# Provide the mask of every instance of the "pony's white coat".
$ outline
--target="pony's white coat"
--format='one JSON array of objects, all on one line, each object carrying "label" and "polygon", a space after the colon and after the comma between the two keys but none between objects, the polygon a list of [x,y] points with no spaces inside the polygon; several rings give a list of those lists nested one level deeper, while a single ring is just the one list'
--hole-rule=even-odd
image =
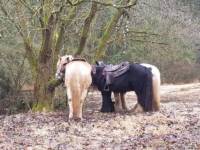
[{"label": "pony's white coat", "polygon": [[66,55],[59,58],[57,64],[56,78],[61,79],[59,78],[64,78],[64,82],[67,89],[67,93],[69,109],[69,119],[73,118],[76,119],[82,119],[82,109],[84,101],[87,95],[88,89],[90,86],[92,82],[91,71],[92,68],[90,64],[84,61],[79,60],[73,61],[72,62],[73,58],[71,55]]},{"label": "pony's white coat", "polygon": [[82,107],[85,99],[87,95],[88,89],[90,86],[92,82],[91,73],[91,66],[89,63],[82,61],[73,61],[69,63],[68,63],[65,68],[65,85],[67,89],[68,102],[69,106],[69,117],[70,119],[74,117],[74,118],[78,118],[82,119]]}]

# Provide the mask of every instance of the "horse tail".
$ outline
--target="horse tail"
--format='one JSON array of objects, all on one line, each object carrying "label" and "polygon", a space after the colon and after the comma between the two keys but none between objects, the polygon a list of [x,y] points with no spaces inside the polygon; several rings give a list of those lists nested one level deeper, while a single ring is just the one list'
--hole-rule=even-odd
[{"label": "horse tail", "polygon": [[160,108],[160,83],[161,85],[160,73],[159,71],[156,67],[152,69],[154,69],[153,76],[153,80],[152,78],[153,82],[153,109],[154,111],[158,111]]},{"label": "horse tail", "polygon": [[73,116],[78,117],[77,115],[79,114],[81,110],[80,109],[80,99],[82,91],[82,89],[80,83],[76,78],[73,82],[72,80],[70,86],[71,92],[72,102],[73,112]]},{"label": "horse tail", "polygon": [[82,115],[82,106],[87,95],[87,93],[88,89],[91,84],[92,80],[90,76],[90,74],[89,74],[87,75],[82,76],[78,75],[75,77],[74,77],[75,79],[76,80],[71,82],[72,98],[73,114],[74,117],[75,115],[75,117],[79,114],[81,113]]},{"label": "horse tail", "polygon": [[[151,74],[151,80],[150,79],[150,77],[148,71],[146,71],[148,75],[146,76],[149,76],[147,80],[147,85],[150,85],[145,87],[147,88],[151,87],[153,88],[146,91],[152,91],[151,95],[150,93],[146,93],[146,98],[143,98],[143,101],[147,100],[146,101],[146,103],[143,107],[145,111],[158,111],[160,108],[160,87],[161,81],[160,76],[160,72],[158,68],[156,66],[148,64],[141,64],[141,65],[146,67],[150,69],[147,70],[150,70]],[[152,82],[153,83],[148,82],[150,81]]]},{"label": "horse tail", "polygon": [[146,85],[143,86],[146,86],[142,88],[144,88],[144,94],[143,92],[144,96],[143,94],[144,98],[144,103],[145,103],[144,107],[144,111],[153,111],[153,76],[151,71],[149,70],[151,69],[146,68]]}]

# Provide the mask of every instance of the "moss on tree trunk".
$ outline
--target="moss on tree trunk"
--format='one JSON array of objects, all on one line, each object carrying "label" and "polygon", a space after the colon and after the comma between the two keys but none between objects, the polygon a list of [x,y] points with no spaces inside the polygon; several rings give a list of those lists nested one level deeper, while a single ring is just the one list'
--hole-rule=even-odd
[{"label": "moss on tree trunk", "polygon": [[62,82],[63,84],[63,80],[61,79],[53,79],[49,81],[48,84],[48,91],[52,93],[54,92],[55,88],[61,84]]},{"label": "moss on tree trunk", "polygon": [[34,95],[36,99],[36,103],[33,106],[33,110],[36,111],[49,111],[53,110],[53,94],[54,94],[53,92],[49,92],[48,87],[48,83],[50,80],[52,75],[52,71],[49,67],[48,63],[42,64],[40,63],[39,67],[38,67],[35,81],[34,90]]},{"label": "moss on tree trunk", "polygon": [[80,55],[84,49],[88,36],[89,30],[90,30],[90,26],[92,22],[93,18],[94,18],[97,11],[97,3],[93,2],[91,8],[91,9],[89,14],[85,20],[84,25],[82,32],[80,41],[78,49],[76,53],[75,52],[75,56]]},{"label": "moss on tree trunk", "polygon": [[[99,41],[99,43],[97,49],[95,53],[95,57],[94,58],[93,63],[97,60],[99,60],[103,58],[105,56],[106,52],[106,46],[107,42],[111,36],[113,30],[118,22],[118,21],[123,13],[124,12],[124,8],[122,7],[117,9],[116,10],[110,21],[109,21],[107,25],[106,23],[106,28],[103,34],[103,35]],[[129,0],[122,0],[120,1],[121,5],[126,5],[131,1]],[[135,0],[134,5],[136,4],[137,0]]]},{"label": "moss on tree trunk", "polygon": [[116,11],[116,12],[108,24],[106,29],[105,30],[101,39],[100,39],[98,47],[95,54],[95,58],[94,61],[97,60],[102,59],[105,55],[106,51],[105,49],[107,42],[111,35],[112,31],[116,25],[118,21],[122,14],[123,10],[121,9],[117,10]]}]

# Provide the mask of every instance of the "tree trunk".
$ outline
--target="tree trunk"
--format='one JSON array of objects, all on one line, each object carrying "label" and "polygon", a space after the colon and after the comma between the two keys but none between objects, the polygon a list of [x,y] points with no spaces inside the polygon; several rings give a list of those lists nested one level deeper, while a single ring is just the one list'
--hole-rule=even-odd
[{"label": "tree trunk", "polygon": [[51,14],[48,20],[48,22],[46,26],[47,27],[43,29],[42,36],[43,39],[40,53],[39,54],[38,62],[36,72],[35,82],[34,89],[34,94],[37,101],[34,105],[33,107],[33,111],[49,111],[53,110],[52,99],[53,101],[53,93],[49,92],[48,89],[48,83],[54,75],[53,62],[53,57],[55,57],[53,54],[53,45],[54,41],[53,38],[55,30],[56,20],[56,18],[54,14]]},{"label": "tree trunk", "polygon": [[116,11],[116,12],[108,24],[107,27],[104,32],[102,37],[99,42],[97,50],[95,54],[95,58],[94,61],[97,60],[101,59],[105,56],[106,50],[105,51],[106,44],[111,35],[112,31],[116,25],[123,12],[123,9],[120,9]]},{"label": "tree trunk", "polygon": [[53,93],[49,92],[48,89],[48,83],[52,77],[52,72],[51,74],[52,69],[49,68],[49,65],[45,64],[40,64],[38,67],[36,75],[35,83],[34,88],[34,95],[36,99],[36,102],[33,106],[33,111],[49,111],[53,110],[52,100],[53,96]]},{"label": "tree trunk", "polygon": [[78,49],[76,53],[75,52],[75,56],[80,55],[84,49],[86,42],[86,41],[88,37],[88,35],[90,28],[91,23],[93,19],[94,18],[97,11],[97,3],[93,2],[92,5],[90,12],[88,16],[85,20],[83,30],[82,32],[80,41]]},{"label": "tree trunk", "polygon": [[[43,32],[43,42],[41,50],[38,61],[37,75],[35,81],[36,79],[35,86],[35,91],[34,91],[37,102],[33,107],[34,112],[35,111],[46,111],[53,110],[54,106],[53,105],[53,100],[54,90],[56,86],[60,85],[63,81],[61,80],[56,80],[55,81],[54,76],[56,65],[57,60],[59,52],[63,44],[63,39],[65,31],[65,27],[69,25],[72,19],[75,17],[76,13],[76,7],[73,7],[70,12],[66,20],[60,26],[59,31],[55,31],[55,24],[58,23],[56,18],[53,18],[57,16],[52,15],[50,16],[47,27]],[[57,39],[53,38],[54,34],[58,34],[58,38]]]},{"label": "tree trunk", "polygon": [[[106,26],[107,26],[99,42],[98,47],[95,53],[95,56],[93,62],[94,64],[94,61],[101,59],[105,56],[106,52],[106,47],[105,49],[107,42],[111,36],[113,30],[118,22],[119,18],[120,18],[124,11],[124,8],[122,7],[120,8],[118,8],[113,16]],[[122,0],[121,3],[122,5],[126,5],[131,1],[129,0]],[[137,0],[135,0],[134,5],[136,4]]]}]

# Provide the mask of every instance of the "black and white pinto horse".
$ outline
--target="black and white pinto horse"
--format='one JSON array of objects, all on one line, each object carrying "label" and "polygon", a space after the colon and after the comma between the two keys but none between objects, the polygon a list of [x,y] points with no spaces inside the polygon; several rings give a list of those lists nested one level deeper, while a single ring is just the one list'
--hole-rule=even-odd
[{"label": "black and white pinto horse", "polygon": [[[154,66],[149,64],[145,64],[131,63],[128,70],[126,72],[119,76],[113,79],[112,83],[109,85],[109,89],[105,89],[106,81],[106,77],[104,71],[107,65],[101,62],[102,63],[98,62],[93,66],[92,71],[92,79],[93,85],[97,86],[98,90],[101,91],[102,98],[103,102],[102,105],[101,112],[109,112],[118,111],[115,109],[120,108],[119,104],[123,105],[121,107],[126,110],[126,105],[124,96],[126,92],[131,91],[135,91],[135,92],[137,96],[137,103],[133,109],[130,111],[137,112],[141,112],[146,111],[144,112],[153,111],[158,111],[160,107],[160,86],[161,82],[160,77],[160,72],[157,67]],[[112,92],[114,92],[115,100],[115,106],[114,108],[114,103],[112,102],[111,95]]]}]

